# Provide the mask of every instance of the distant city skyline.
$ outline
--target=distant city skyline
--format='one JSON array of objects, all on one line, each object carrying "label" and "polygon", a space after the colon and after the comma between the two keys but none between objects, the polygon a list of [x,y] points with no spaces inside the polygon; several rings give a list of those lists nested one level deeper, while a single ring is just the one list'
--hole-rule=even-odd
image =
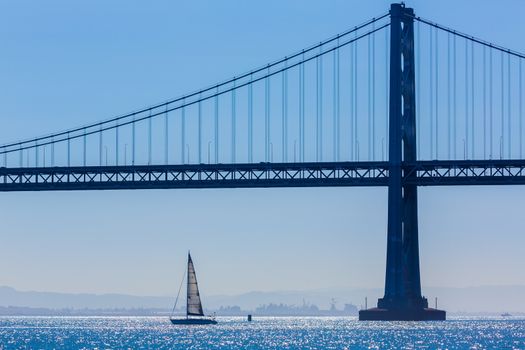
[{"label": "distant city skyline", "polygon": [[[308,189],[251,189],[22,193],[3,193],[0,197],[0,267],[0,284],[24,290],[100,293],[114,292],[141,295],[170,295],[175,294],[185,267],[186,252],[191,249],[201,290],[207,294],[237,294],[255,290],[265,291],[328,288],[375,288],[383,286],[386,248],[386,188],[316,188]],[[57,0],[44,3],[0,1],[0,38],[5,52],[0,59],[0,140],[5,142],[86,124],[174,97],[238,74],[333,35],[389,10],[390,1],[360,2],[269,1],[260,3],[197,1],[189,3],[157,2],[153,4],[97,1],[83,4]],[[427,287],[463,287],[485,285],[525,285],[523,218],[525,186],[493,187],[421,188],[419,193],[420,253],[423,290]],[[525,53],[524,1],[448,1],[437,2],[407,1],[417,15]]]},{"label": "distant city skyline", "polygon": [[[101,315],[101,310],[126,313],[159,312],[170,313],[176,298],[172,295],[161,295],[139,296],[127,294],[57,293],[46,291],[23,291],[0,285],[0,316],[4,312],[15,314],[38,312],[50,314],[65,309],[77,313],[85,312],[94,315]],[[298,308],[305,312],[315,312],[310,307],[314,306],[321,310],[330,310],[333,304],[337,310],[341,311],[348,305],[354,305],[360,308],[365,307],[365,298],[368,298],[368,306],[371,307],[370,302],[381,296],[383,292],[382,288],[325,288],[321,289],[260,291],[252,291],[236,294],[202,294],[204,308],[208,310],[228,309],[237,307],[244,311],[256,309],[266,305],[287,305],[293,308]],[[437,297],[440,306],[455,314],[499,314],[506,312],[525,315],[525,305],[522,296],[525,291],[525,285],[517,286],[483,286],[464,288],[448,288],[430,287],[425,289],[425,295],[433,306]],[[179,299],[176,310],[185,311],[186,305]],[[9,307],[26,308],[17,310]],[[185,297],[183,290],[181,297]]]}]

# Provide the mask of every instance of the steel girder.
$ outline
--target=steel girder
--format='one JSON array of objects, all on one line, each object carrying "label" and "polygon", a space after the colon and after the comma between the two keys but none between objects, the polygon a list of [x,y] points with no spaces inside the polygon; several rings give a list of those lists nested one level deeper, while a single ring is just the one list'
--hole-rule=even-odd
[{"label": "steel girder", "polygon": [[406,181],[419,186],[444,186],[467,185],[521,185],[525,184],[525,160],[464,160],[462,161],[419,161],[409,165],[405,165],[405,171],[409,174],[416,176],[409,177]]},{"label": "steel girder", "polygon": [[144,166],[59,167],[41,168],[0,168],[0,191],[90,190],[191,188],[284,187],[360,186],[385,186],[388,178],[388,167],[386,162],[337,162],[335,163],[294,163],[220,164],[214,165],[200,164],[188,165]]},{"label": "steel girder", "polygon": [[[181,165],[137,166],[51,167],[39,168],[0,168],[0,192],[11,191],[97,190],[136,189],[201,188],[299,187],[360,186],[387,186],[389,173],[388,162],[328,162],[324,163],[285,163],[223,164],[213,165],[203,164]],[[525,185],[525,160],[489,160],[439,161],[419,161],[402,165],[406,184],[421,186],[487,185]]]}]

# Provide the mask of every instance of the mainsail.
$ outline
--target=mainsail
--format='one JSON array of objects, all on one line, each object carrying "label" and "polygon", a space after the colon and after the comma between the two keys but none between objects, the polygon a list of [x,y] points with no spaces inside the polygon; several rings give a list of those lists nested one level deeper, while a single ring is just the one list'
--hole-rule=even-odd
[{"label": "mainsail", "polygon": [[200,316],[204,315],[197,282],[194,266],[191,257],[188,252],[188,261],[187,284],[187,315]]}]

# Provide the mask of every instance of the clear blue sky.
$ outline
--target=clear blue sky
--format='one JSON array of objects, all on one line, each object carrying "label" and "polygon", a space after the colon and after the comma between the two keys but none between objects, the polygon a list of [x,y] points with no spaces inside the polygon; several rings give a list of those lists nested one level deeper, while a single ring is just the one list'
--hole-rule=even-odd
[{"label": "clear blue sky", "polygon": [[[76,292],[118,292],[149,295],[175,294],[184,266],[186,250],[192,250],[203,294],[232,293],[256,290],[312,289],[326,287],[383,287],[386,244],[386,190],[378,188],[339,188],[333,189],[171,190],[159,191],[8,193],[0,194],[0,284],[22,289]],[[388,10],[390,1],[270,1],[257,2],[233,1],[150,2],[108,1],[32,1],[0,1],[0,141],[4,142],[43,134],[92,122],[171,98],[251,69],[333,35]],[[525,284],[524,229],[525,187],[469,187],[420,189],[420,244],[423,286],[458,286],[506,284]],[[524,1],[472,1],[406,1],[418,15],[525,53]]]}]

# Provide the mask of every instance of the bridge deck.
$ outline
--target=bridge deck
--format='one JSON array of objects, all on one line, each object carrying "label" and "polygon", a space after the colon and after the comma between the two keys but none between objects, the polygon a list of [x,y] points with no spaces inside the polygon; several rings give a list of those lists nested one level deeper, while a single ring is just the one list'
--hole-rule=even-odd
[{"label": "bridge deck", "polygon": [[[146,189],[191,188],[245,188],[268,187],[316,187],[339,186],[387,186],[389,162],[326,162],[324,163],[268,163],[246,164],[200,164],[178,165],[124,166],[52,167],[24,168],[0,168],[0,191],[92,190]],[[525,160],[465,160],[463,161],[421,161],[403,166],[407,183],[425,186],[479,185],[510,185],[525,184]]]}]

